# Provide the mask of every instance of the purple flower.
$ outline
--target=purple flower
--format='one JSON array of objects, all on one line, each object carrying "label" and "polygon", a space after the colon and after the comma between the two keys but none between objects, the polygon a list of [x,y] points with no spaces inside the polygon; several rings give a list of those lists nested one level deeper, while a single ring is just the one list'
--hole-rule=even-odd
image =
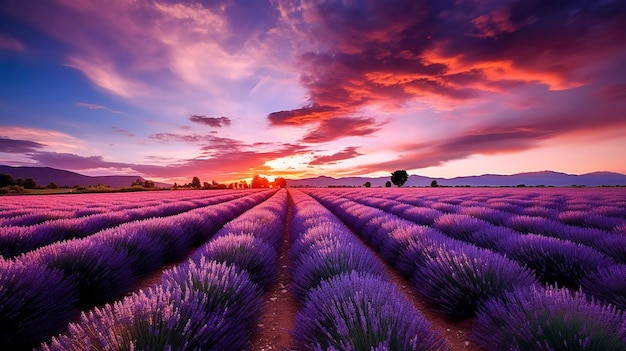
[{"label": "purple flower", "polygon": [[278,274],[278,257],[276,251],[265,242],[251,235],[237,235],[230,234],[216,238],[194,253],[194,260],[198,260],[203,257],[206,261],[214,261],[235,266],[247,272],[253,282],[264,288],[277,278]]},{"label": "purple flower", "polygon": [[488,301],[481,306],[477,314],[473,338],[486,349],[491,351],[510,350],[536,350],[541,351],[564,350],[626,350],[626,331],[623,312],[612,306],[590,301],[580,292],[572,293],[568,290],[549,287],[530,286],[513,290],[496,299]]},{"label": "purple flower", "polygon": [[59,269],[70,279],[76,281],[79,295],[79,307],[87,307],[102,303],[121,296],[126,293],[135,279],[130,268],[132,261],[126,253],[117,251],[105,244],[97,243],[86,240],[74,240],[50,245],[16,258],[27,265],[38,264],[46,266],[51,269]]},{"label": "purple flower", "polygon": [[355,271],[381,276],[385,274],[381,264],[376,259],[373,253],[363,245],[345,244],[340,246],[317,248],[311,249],[302,253],[295,260],[291,274],[294,294],[302,301],[310,290],[315,288],[323,281],[327,280],[344,273],[349,273]]},{"label": "purple flower", "polygon": [[446,245],[438,247],[427,256],[431,257],[415,268],[412,283],[415,288],[426,300],[434,305],[439,311],[452,316],[471,316],[484,301],[501,295],[517,286],[527,286],[535,284],[536,280],[528,269],[501,255],[465,244],[456,246]]},{"label": "purple flower", "polygon": [[76,305],[78,301],[78,293],[74,280],[66,279],[62,271],[48,269],[41,265],[0,260],[0,344],[6,350],[23,349],[30,349],[51,336],[61,331],[65,326],[78,312]]},{"label": "purple flower", "polygon": [[608,267],[614,264],[613,260],[598,251],[586,246],[559,239],[531,234],[511,237],[504,245],[504,253],[508,256],[533,270],[541,281],[545,283],[555,283],[568,287],[578,287],[579,280],[587,274],[600,268]]},{"label": "purple flower", "polygon": [[437,332],[431,332],[429,324],[415,308],[403,298],[392,284],[372,275],[353,272],[338,276],[328,281],[322,282],[320,286],[309,294],[304,307],[297,315],[293,332],[296,349],[335,350],[447,350]]},{"label": "purple flower", "polygon": [[599,300],[609,303],[625,311],[626,311],[626,265],[622,264],[619,264],[597,270],[588,274],[581,280],[580,284],[583,291]]}]

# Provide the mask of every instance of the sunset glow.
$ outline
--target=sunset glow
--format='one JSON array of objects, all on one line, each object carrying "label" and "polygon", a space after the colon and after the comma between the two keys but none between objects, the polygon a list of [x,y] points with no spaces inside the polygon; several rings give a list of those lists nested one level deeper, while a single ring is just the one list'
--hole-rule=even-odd
[{"label": "sunset glow", "polygon": [[222,1],[118,0],[110,2],[58,0],[28,1],[8,0],[0,5],[0,164],[15,166],[47,166],[92,175],[129,174],[170,183],[187,182],[196,175],[203,181],[239,181],[259,174],[268,177],[300,178],[318,176],[381,176],[400,168],[423,176],[450,177],[492,173],[507,174],[545,170],[579,174],[601,171],[626,172],[626,3],[617,0],[553,2],[535,1],[400,1],[286,0]]}]

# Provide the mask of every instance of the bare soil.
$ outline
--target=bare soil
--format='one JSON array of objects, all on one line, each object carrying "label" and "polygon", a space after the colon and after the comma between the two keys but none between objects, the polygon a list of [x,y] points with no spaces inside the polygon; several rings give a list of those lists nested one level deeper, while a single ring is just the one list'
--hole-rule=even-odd
[{"label": "bare soil", "polygon": [[265,309],[258,326],[257,332],[253,337],[251,350],[256,351],[279,350],[283,351],[292,350],[292,338],[290,332],[293,328],[294,324],[295,316],[299,308],[297,300],[290,291],[290,276],[288,268],[290,264],[290,239],[289,234],[292,212],[293,202],[289,194],[287,219],[284,228],[283,242],[279,251],[279,263],[280,267],[278,280],[268,288],[263,297],[265,301]]}]

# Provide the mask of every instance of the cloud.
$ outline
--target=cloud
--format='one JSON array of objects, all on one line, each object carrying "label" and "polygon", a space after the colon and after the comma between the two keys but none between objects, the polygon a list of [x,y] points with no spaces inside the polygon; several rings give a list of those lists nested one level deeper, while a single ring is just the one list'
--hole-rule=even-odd
[{"label": "cloud", "polygon": [[17,140],[4,137],[0,137],[0,152],[9,153],[20,154],[24,153],[35,152],[41,149],[47,147],[40,143],[32,141],[24,140]]},{"label": "cloud", "polygon": [[77,101],[76,106],[83,107],[90,109],[100,109],[108,111],[115,114],[125,114],[121,111],[112,109],[106,106],[90,103],[78,102]]},{"label": "cloud", "polygon": [[125,129],[114,126],[112,126],[111,129],[115,132],[119,134],[127,136],[133,138],[137,136]]},{"label": "cloud", "polygon": [[333,117],[340,109],[339,107],[331,106],[310,105],[297,109],[285,111],[281,111],[270,113],[267,117],[272,125],[303,125],[316,122]]},{"label": "cloud", "polygon": [[0,35],[0,50],[16,51],[20,51],[24,50],[24,46],[21,42],[14,38],[9,36],[4,35]]},{"label": "cloud", "polygon": [[[590,67],[601,67],[618,54],[623,54],[626,37],[623,18],[626,13],[626,5],[618,1],[608,1],[589,6],[585,1],[561,2],[549,5],[536,1],[441,1],[436,3],[403,1],[348,2],[344,1],[302,1],[278,0],[282,18],[296,33],[294,40],[310,44],[300,47],[301,84],[308,90],[311,106],[324,106],[326,115],[344,116],[373,105],[380,105],[389,109],[400,108],[408,103],[425,100],[436,109],[440,104],[468,103],[483,99],[493,99],[493,93],[508,94],[513,88],[531,85],[546,86],[553,91],[577,88],[605,78],[588,74]],[[282,121],[305,123],[316,122],[305,109],[269,114],[270,123],[277,124]]]},{"label": "cloud", "polygon": [[321,121],[318,126],[317,126],[303,137],[301,141],[307,143],[320,143],[333,141],[342,138],[352,136],[366,136],[374,133],[381,129],[381,124],[377,123],[375,119],[363,117],[337,117],[330,119]]},{"label": "cloud", "polygon": [[350,159],[363,155],[357,151],[358,147],[346,147],[341,151],[331,155],[323,156],[318,156],[312,159],[309,165],[318,165],[335,164],[339,161]]},{"label": "cloud", "polygon": [[193,115],[189,117],[190,121],[195,123],[202,124],[212,127],[218,127],[229,126],[231,123],[231,119],[227,117],[209,117],[198,115]]},{"label": "cloud", "polygon": [[39,165],[42,166],[73,170],[87,170],[101,168],[108,168],[113,169],[128,168],[130,164],[105,161],[103,156],[87,156],[87,157],[69,153],[45,152],[34,152],[27,155]]}]

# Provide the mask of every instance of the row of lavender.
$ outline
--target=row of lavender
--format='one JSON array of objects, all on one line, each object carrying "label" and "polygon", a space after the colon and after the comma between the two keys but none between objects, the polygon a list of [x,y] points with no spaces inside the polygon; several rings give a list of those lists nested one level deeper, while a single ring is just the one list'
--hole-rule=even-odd
[{"label": "row of lavender", "polygon": [[503,224],[518,216],[535,218],[539,217],[543,219],[543,223],[560,228],[574,229],[563,225],[602,230],[626,235],[626,189],[617,188],[597,189],[518,189],[511,191],[500,189],[444,189],[389,189],[370,189],[355,191],[343,191],[341,196],[369,199],[372,206],[393,207],[387,200],[393,200],[419,209],[429,209],[423,213],[418,210],[414,215],[421,217],[437,216],[443,213],[453,213],[466,214],[478,217],[498,225]]},{"label": "row of lavender", "polygon": [[167,191],[155,192],[135,193],[131,196],[124,196],[120,193],[102,194],[59,195],[37,196],[7,196],[2,198],[2,207],[0,207],[0,226],[27,226],[41,223],[51,220],[83,217],[98,214],[139,209],[167,204],[174,204],[182,202],[194,203],[208,197],[220,196],[233,193],[228,190],[218,190],[210,192],[200,191],[181,191],[173,192]]},{"label": "row of lavender", "polygon": [[[191,198],[172,203],[173,198],[149,201],[143,203],[134,200],[132,207],[111,206],[106,212],[74,217],[66,217],[26,226],[15,225],[11,226],[2,225],[0,232],[0,254],[5,258],[11,258],[51,243],[74,238],[82,238],[93,234],[101,230],[129,222],[156,217],[163,217],[175,215],[201,207],[207,206],[243,197],[249,194],[245,192],[222,192],[209,194],[212,196],[204,195],[200,192],[195,192]],[[92,201],[94,195],[85,195],[86,199],[73,196],[78,201],[72,206],[77,210],[85,203]],[[57,207],[53,198],[48,205]],[[67,211],[65,215],[71,215],[72,211]]]},{"label": "row of lavender", "polygon": [[290,254],[292,259],[291,271],[293,292],[301,303],[301,308],[297,315],[293,332],[295,349],[302,350],[446,350],[447,346],[415,307],[407,301],[389,280],[382,265],[368,248],[359,240],[330,212],[306,194],[295,190],[290,192],[296,205],[293,214],[290,238],[292,242]]},{"label": "row of lavender", "polygon": [[217,204],[192,210],[178,215],[132,222],[104,230],[84,238],[58,242],[24,254],[10,260],[0,260],[0,324],[4,326],[0,331],[0,343],[12,349],[28,349],[58,332],[83,309],[110,301],[124,295],[144,276],[157,270],[165,264],[179,260],[186,256],[192,248],[207,241],[227,222],[237,217],[250,208],[270,197],[275,191],[265,191]]},{"label": "row of lavender", "polygon": [[[340,195],[346,198],[364,204],[370,205],[416,223],[429,226],[450,237],[505,255],[530,268],[542,282],[573,288],[581,288],[588,294],[626,310],[626,241],[626,236],[615,232],[606,232],[598,229],[580,228],[562,224],[541,225],[540,217],[513,216],[504,221],[502,215],[496,216],[498,225],[484,219],[490,212],[479,206],[463,207],[456,213],[439,213],[435,215],[430,208],[413,206],[392,199],[380,200],[366,194],[346,193]],[[462,211],[471,207],[472,211]],[[420,216],[421,212],[429,215]]]},{"label": "row of lavender", "polygon": [[162,284],[138,291],[120,301],[83,313],[80,322],[70,325],[68,332],[41,346],[41,351],[60,350],[113,349],[166,350],[240,350],[248,348],[263,306],[262,293],[278,276],[278,249],[282,242],[287,206],[287,191],[283,190],[278,192],[270,199],[251,209],[222,227],[212,239],[196,251],[188,261],[162,273]]},{"label": "row of lavender", "polygon": [[383,258],[410,279],[417,292],[440,311],[454,317],[476,317],[473,338],[488,350],[562,349],[567,346],[582,350],[626,350],[626,324],[623,312],[611,305],[601,304],[589,299],[581,292],[571,293],[566,289],[541,285],[532,270],[522,264],[496,252],[448,237],[437,229],[412,222],[376,208],[361,204],[336,195],[342,193],[321,189],[306,191],[348,224],[364,240],[379,251]]}]

